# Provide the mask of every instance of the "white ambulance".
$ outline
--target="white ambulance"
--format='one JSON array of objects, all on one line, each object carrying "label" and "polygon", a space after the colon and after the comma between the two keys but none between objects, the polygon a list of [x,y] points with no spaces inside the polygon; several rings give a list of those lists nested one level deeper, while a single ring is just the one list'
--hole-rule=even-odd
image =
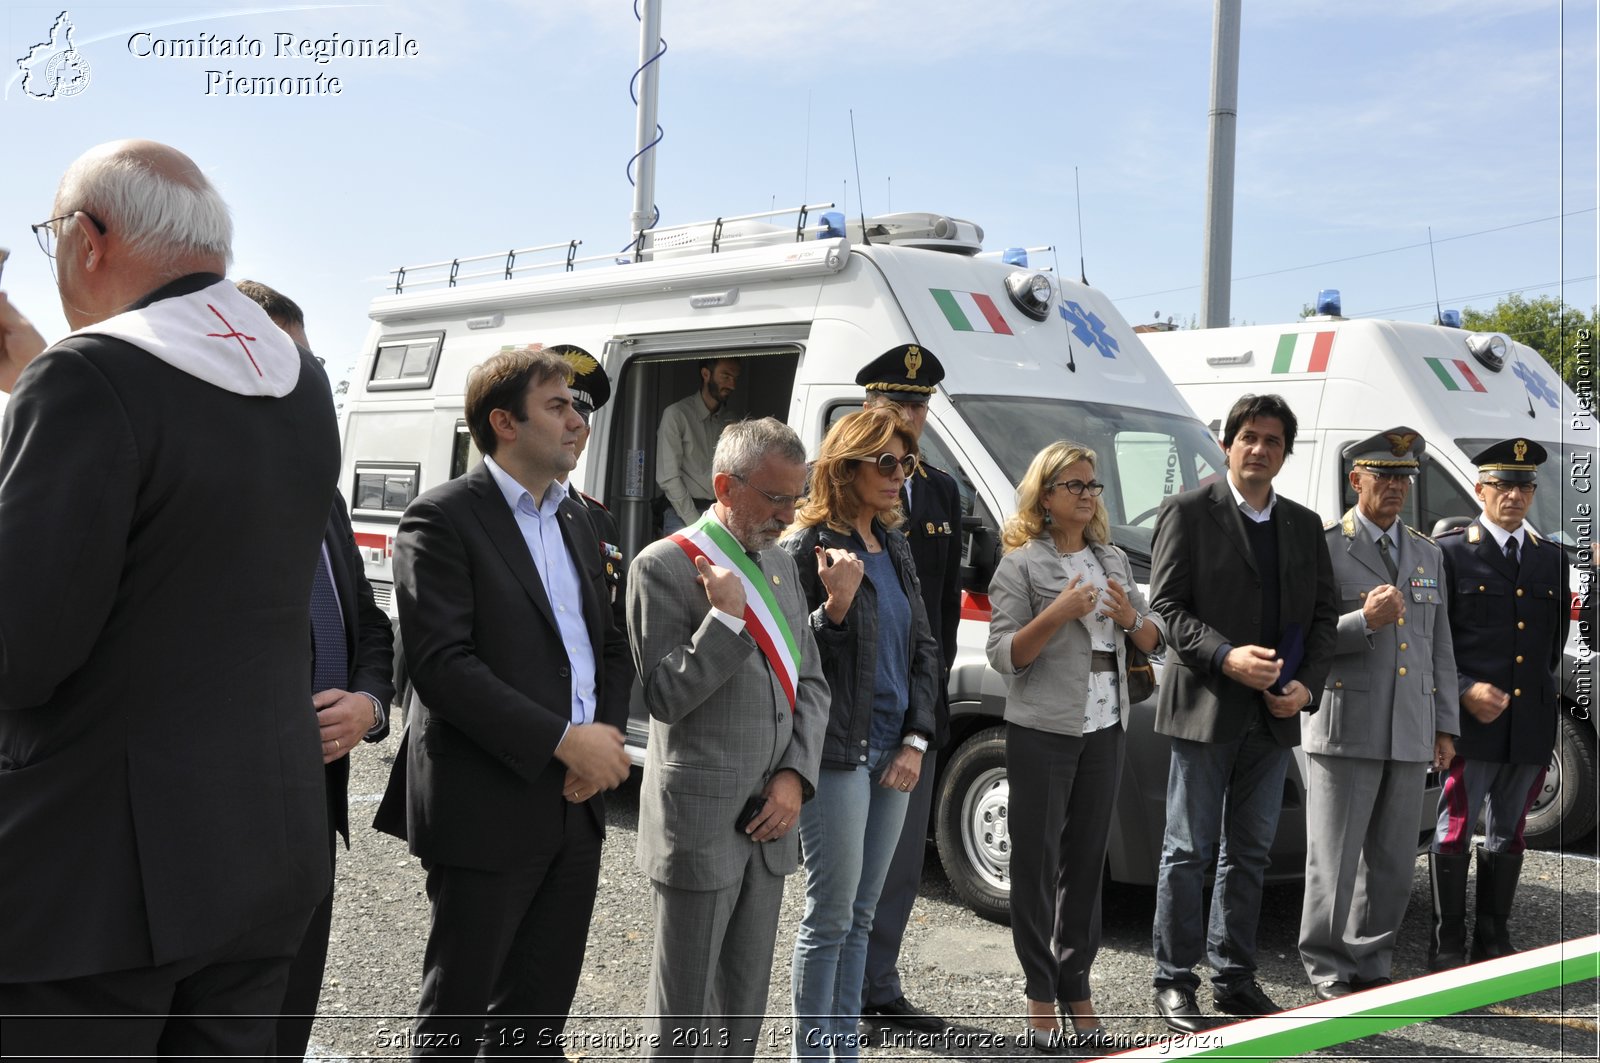
[{"label": "white ambulance", "polygon": [[[469,368],[505,344],[571,343],[600,356],[614,386],[611,401],[594,417],[591,441],[574,478],[616,515],[626,558],[657,536],[654,513],[656,425],[665,406],[699,388],[698,360],[733,356],[745,360],[733,405],[736,416],[776,415],[794,427],[814,452],[831,420],[860,407],[863,391],[853,380],[864,363],[900,343],[931,348],[948,372],[932,401],[923,442],[926,459],[955,475],[964,499],[964,564],[960,652],[951,676],[952,737],[941,758],[933,830],[945,868],[960,894],[982,913],[1006,916],[1010,854],[1002,727],[1004,683],[986,664],[987,580],[998,557],[998,529],[1014,506],[1014,486],[1039,448],[1067,436],[1097,450],[1114,532],[1146,579],[1155,512],[1164,496],[1204,484],[1224,470],[1222,452],[1103,293],[1025,264],[1025,254],[981,255],[981,230],[970,222],[928,214],[893,214],[846,225],[837,214],[809,225],[803,208],[799,225],[778,226],[754,216],[650,233],[641,262],[585,266],[573,245],[562,245],[552,268],[528,267],[526,251],[396,271],[395,289],[371,305],[373,328],[349,395],[342,479],[372,581],[382,597],[391,589],[390,552],[399,515],[418,492],[465,471],[476,459],[463,418],[463,387]],[[1152,733],[1153,701],[1132,712],[1127,770],[1115,814],[1109,870],[1120,881],[1153,883],[1165,817],[1167,741]],[[1299,776],[1290,780],[1272,873],[1280,878],[1302,874],[1304,845]],[[638,758],[647,732],[638,697],[629,737]]]},{"label": "white ambulance", "polygon": [[1319,314],[1290,324],[1152,333],[1141,338],[1198,414],[1217,431],[1233,401],[1245,391],[1282,394],[1298,417],[1300,435],[1276,482],[1282,492],[1333,520],[1355,503],[1340,451],[1346,444],[1402,423],[1418,430],[1426,442],[1423,466],[1402,519],[1429,534],[1445,520],[1478,514],[1472,456],[1494,441],[1518,436],[1537,440],[1550,452],[1528,520],[1540,535],[1564,545],[1573,566],[1572,631],[1559,678],[1565,707],[1544,789],[1528,816],[1527,843],[1548,848],[1585,837],[1596,825],[1597,758],[1593,703],[1593,609],[1580,610],[1580,590],[1594,574],[1589,548],[1594,540],[1596,423],[1592,409],[1582,404],[1536,351],[1499,334],[1473,333],[1454,326],[1340,317],[1337,291],[1319,294]]}]

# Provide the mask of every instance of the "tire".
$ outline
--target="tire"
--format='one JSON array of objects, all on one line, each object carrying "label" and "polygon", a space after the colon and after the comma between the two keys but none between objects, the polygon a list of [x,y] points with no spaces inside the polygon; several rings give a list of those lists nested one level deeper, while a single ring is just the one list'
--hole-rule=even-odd
[{"label": "tire", "polygon": [[1596,734],[1591,721],[1576,718],[1564,710],[1560,719],[1556,744],[1541,792],[1527,815],[1524,837],[1529,848],[1553,849],[1582,840],[1596,827],[1597,797],[1597,765]]},{"label": "tire", "polygon": [[959,746],[945,769],[935,798],[936,844],[946,874],[960,898],[983,918],[1009,925],[1009,869],[1008,792],[1004,727],[990,727],[975,733]]}]

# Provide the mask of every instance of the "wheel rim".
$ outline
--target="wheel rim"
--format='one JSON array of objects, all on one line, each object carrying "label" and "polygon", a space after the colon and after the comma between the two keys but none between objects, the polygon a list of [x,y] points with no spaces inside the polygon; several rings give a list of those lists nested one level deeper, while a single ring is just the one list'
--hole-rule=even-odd
[{"label": "wheel rim", "polygon": [[1009,787],[1005,768],[992,768],[980,774],[968,789],[963,800],[961,819],[962,845],[969,864],[980,879],[991,888],[1001,892],[1008,892],[1010,853],[1008,816]]},{"label": "wheel rim", "polygon": [[1561,769],[1559,745],[1552,755],[1538,795],[1529,809],[1529,816],[1534,815],[1545,809],[1555,800],[1561,789]]}]

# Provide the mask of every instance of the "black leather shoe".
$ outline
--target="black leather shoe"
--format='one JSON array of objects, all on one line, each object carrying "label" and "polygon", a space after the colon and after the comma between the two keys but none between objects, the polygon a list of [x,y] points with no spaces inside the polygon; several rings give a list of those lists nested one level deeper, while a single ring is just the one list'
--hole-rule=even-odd
[{"label": "black leather shoe", "polygon": [[895,1025],[913,1031],[932,1033],[941,1033],[948,1027],[943,1019],[913,1005],[903,995],[887,1002],[863,1007],[863,1015],[872,1017],[880,1022]]},{"label": "black leather shoe", "polygon": [[1380,977],[1372,979],[1352,979],[1350,984],[1355,993],[1394,984],[1392,979],[1388,977]]},{"label": "black leather shoe", "polygon": [[1341,980],[1331,980],[1315,984],[1313,988],[1314,993],[1319,1000],[1325,1001],[1347,996],[1354,992],[1351,984]]},{"label": "black leather shoe", "polygon": [[1213,985],[1213,997],[1215,1006],[1219,1011],[1242,1017],[1259,1017],[1277,1013],[1284,1010],[1265,995],[1253,978],[1224,989]]},{"label": "black leather shoe", "polygon": [[1212,1028],[1215,1021],[1201,1014],[1193,990],[1171,985],[1154,993],[1154,1005],[1157,1013],[1170,1028],[1180,1033],[1196,1033]]}]

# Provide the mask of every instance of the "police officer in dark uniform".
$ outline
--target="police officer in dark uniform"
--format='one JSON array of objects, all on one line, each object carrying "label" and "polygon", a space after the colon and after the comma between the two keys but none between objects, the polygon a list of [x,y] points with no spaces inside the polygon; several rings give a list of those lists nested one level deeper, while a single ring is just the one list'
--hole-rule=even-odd
[{"label": "police officer in dark uniform", "polygon": [[1429,949],[1429,970],[1446,970],[1466,963],[1465,898],[1469,845],[1481,806],[1488,801],[1485,842],[1477,848],[1477,914],[1471,952],[1473,962],[1514,953],[1507,922],[1523,860],[1525,814],[1542,783],[1555,740],[1559,707],[1556,680],[1570,616],[1569,570],[1560,546],[1539,539],[1523,520],[1538,487],[1537,468],[1548,458],[1544,448],[1530,439],[1508,439],[1490,446],[1472,459],[1480,471],[1475,490],[1484,510],[1473,523],[1436,538],[1443,552],[1461,702],[1460,735],[1440,799],[1438,822],[1430,853],[1434,928]]},{"label": "police officer in dark uniform", "polygon": [[[597,499],[575,488],[569,481],[566,485],[569,495],[584,507],[600,545],[603,566],[609,586],[614,615],[619,628],[625,629],[625,569],[616,520],[605,505]],[[557,344],[547,349],[566,360],[573,367],[574,377],[570,385],[574,408],[584,421],[584,429],[577,442],[577,455],[580,459],[589,439],[589,423],[594,413],[609,400],[611,387],[608,376],[598,360],[581,348],[571,344]]]},{"label": "police officer in dark uniform", "polygon": [[[920,778],[911,793],[902,832],[880,896],[869,940],[862,1000],[864,1017],[918,1031],[938,1032],[946,1028],[943,1020],[913,1005],[905,997],[897,968],[905,928],[920,884],[936,771],[936,751],[949,736],[947,689],[960,616],[961,496],[953,476],[924,462],[905,481],[900,502],[908,517],[902,529],[908,539],[931,629],[939,641],[943,665],[934,736],[924,750]],[[934,354],[916,343],[891,348],[858,372],[856,382],[867,390],[866,407],[897,404],[914,436],[920,440],[927,415],[928,402],[945,373]],[[914,735],[905,740],[911,745],[925,742]]]}]

